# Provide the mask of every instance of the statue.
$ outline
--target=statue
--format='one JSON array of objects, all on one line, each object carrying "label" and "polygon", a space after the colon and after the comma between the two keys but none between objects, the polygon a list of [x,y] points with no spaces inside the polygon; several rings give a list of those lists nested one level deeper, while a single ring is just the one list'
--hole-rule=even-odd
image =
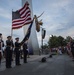
[{"label": "statue", "polygon": [[43,24],[42,20],[38,21],[38,18],[42,16],[44,12],[39,16],[37,17],[35,14],[34,16],[36,27],[37,32],[41,31],[40,30],[40,25],[44,25]]}]

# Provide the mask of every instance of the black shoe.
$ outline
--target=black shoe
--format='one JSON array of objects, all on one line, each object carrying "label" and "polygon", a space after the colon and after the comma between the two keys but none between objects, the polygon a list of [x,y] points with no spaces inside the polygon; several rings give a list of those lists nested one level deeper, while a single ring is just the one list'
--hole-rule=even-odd
[{"label": "black shoe", "polygon": [[17,65],[22,65],[20,64],[19,64]]},{"label": "black shoe", "polygon": [[25,62],[23,63],[28,63],[26,62]]},{"label": "black shoe", "polygon": [[12,68],[10,65],[9,68]]},{"label": "black shoe", "polygon": [[22,64],[17,64],[17,66],[21,65]]},{"label": "black shoe", "polygon": [[11,66],[7,66],[6,68],[13,68]]}]

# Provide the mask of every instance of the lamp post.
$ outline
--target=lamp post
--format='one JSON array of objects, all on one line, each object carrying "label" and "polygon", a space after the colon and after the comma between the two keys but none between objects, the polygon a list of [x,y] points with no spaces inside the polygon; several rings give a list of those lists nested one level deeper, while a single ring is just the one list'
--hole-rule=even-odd
[{"label": "lamp post", "polygon": [[51,43],[50,40],[52,36],[53,35],[50,35],[49,40],[49,46],[50,54],[51,56],[51,52],[50,43]]},{"label": "lamp post", "polygon": [[42,51],[42,55],[43,53],[43,40],[45,37],[45,28],[42,28],[41,26],[41,39]]},{"label": "lamp post", "polygon": [[42,38],[43,34],[43,27],[42,30],[41,36],[42,48],[42,55],[43,53],[43,36]]}]

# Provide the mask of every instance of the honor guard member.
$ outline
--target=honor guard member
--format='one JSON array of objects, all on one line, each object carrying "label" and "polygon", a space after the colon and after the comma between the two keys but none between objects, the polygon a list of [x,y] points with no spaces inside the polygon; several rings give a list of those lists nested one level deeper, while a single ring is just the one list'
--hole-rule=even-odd
[{"label": "honor guard member", "polygon": [[19,43],[19,38],[18,37],[14,39],[16,40],[15,44],[15,48],[14,50],[15,56],[15,62],[17,66],[20,65],[21,65],[20,62],[20,53],[21,43]]},{"label": "honor guard member", "polygon": [[24,63],[27,63],[27,58],[28,52],[27,48],[28,50],[27,43],[26,42],[28,41],[26,41],[23,45],[23,49],[24,57]]},{"label": "honor guard member", "polygon": [[11,36],[8,36],[6,42],[6,48],[5,52],[6,56],[6,68],[11,68],[12,55],[12,51],[13,43]]},{"label": "honor guard member", "polygon": [[11,52],[12,56],[11,55],[12,58],[12,62],[13,60],[13,56],[14,50],[13,52],[14,47],[13,40],[11,36],[12,47],[11,50],[12,48]]},{"label": "honor guard member", "polygon": [[0,32],[0,65],[1,63],[2,56],[3,52],[4,42],[2,39],[2,34]]}]

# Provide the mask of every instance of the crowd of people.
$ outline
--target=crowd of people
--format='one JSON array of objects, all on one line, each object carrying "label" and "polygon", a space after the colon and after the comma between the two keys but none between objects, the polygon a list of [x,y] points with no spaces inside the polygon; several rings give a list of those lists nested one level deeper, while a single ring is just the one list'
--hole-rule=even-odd
[{"label": "crowd of people", "polygon": [[[28,52],[27,48],[28,50],[27,44],[28,38],[25,43],[24,41],[23,43],[24,39],[22,42],[19,42],[19,38],[18,37],[14,39],[16,40],[14,44],[11,36],[8,36],[6,41],[6,45],[5,45],[3,40],[2,37],[2,33],[0,33],[0,66],[1,64],[2,56],[4,56],[5,60],[5,64],[6,68],[11,68],[12,67],[11,64],[12,66],[13,55],[14,53],[15,58],[15,62],[16,66],[22,65],[20,63],[20,55],[21,45],[23,49],[22,52],[23,50],[23,63],[27,63],[27,57]],[[6,48],[3,48],[4,47]]]},{"label": "crowd of people", "polygon": [[71,56],[74,62],[74,42],[72,38],[70,38],[70,40],[67,45],[67,52],[70,56],[70,58]]},{"label": "crowd of people", "polygon": [[66,46],[61,47],[61,46],[56,48],[52,48],[51,47],[50,52],[56,52],[56,54],[58,54],[62,55],[63,53],[67,53],[73,60],[74,62],[74,41],[71,37],[70,39]]}]

